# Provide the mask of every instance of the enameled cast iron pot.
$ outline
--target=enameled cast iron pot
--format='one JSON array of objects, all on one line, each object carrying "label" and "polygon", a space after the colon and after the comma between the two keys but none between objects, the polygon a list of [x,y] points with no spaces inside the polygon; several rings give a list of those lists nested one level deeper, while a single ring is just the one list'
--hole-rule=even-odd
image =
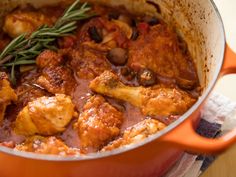
[{"label": "enameled cast iron pot", "polygon": [[[152,0],[148,1],[142,0],[97,0],[96,2],[113,6],[123,6],[133,13],[157,15],[161,12],[162,17],[169,23],[175,26],[179,33],[187,41],[190,52],[194,59],[196,64],[201,84],[203,87],[203,94],[195,105],[177,121],[162,131],[138,144],[123,148],[114,151],[97,154],[92,154],[87,157],[72,158],[68,158],[40,155],[22,152],[16,152],[10,149],[4,147],[0,147],[0,177],[100,177],[157,177],[162,175],[181,157],[183,150],[199,153],[219,153],[225,150],[233,144],[236,140],[236,129],[228,134],[218,139],[210,139],[204,138],[196,134],[194,130],[199,121],[201,109],[205,101],[212,90],[219,77],[236,71],[236,54],[233,53],[226,44],[223,24],[218,11],[214,4],[211,0]],[[1,0],[0,5],[0,16],[2,16],[17,5],[24,3],[30,3],[36,6],[55,3],[59,2],[59,0]],[[156,8],[155,3],[160,7]]]}]

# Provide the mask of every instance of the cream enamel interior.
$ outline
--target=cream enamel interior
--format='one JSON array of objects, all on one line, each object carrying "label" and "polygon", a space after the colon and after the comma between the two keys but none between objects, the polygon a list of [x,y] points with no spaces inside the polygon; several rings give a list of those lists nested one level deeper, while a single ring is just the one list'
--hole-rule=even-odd
[{"label": "cream enamel interior", "polygon": [[[212,3],[210,0],[197,0],[199,1],[191,0],[150,0],[149,2],[157,3],[160,7],[161,11],[161,15],[164,20],[175,27],[178,32],[184,39],[187,43],[191,54],[196,64],[201,84],[203,88],[203,95],[207,95],[210,90],[209,86],[213,87],[219,72],[223,60],[222,53],[224,53],[225,38],[224,37],[224,31],[221,20]],[[87,1],[96,2],[112,6],[123,6],[128,9],[131,13],[140,14],[146,14],[160,16],[157,12],[155,7],[144,0],[85,0]],[[44,5],[53,4],[57,3],[62,0],[1,0],[0,5],[0,18],[17,6],[29,3],[37,7]],[[0,19],[0,24],[3,22],[1,18]]]}]

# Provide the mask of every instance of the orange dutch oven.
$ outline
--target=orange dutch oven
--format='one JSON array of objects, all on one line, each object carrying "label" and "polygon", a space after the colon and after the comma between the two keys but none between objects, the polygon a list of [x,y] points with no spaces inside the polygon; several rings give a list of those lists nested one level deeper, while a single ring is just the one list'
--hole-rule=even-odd
[{"label": "orange dutch oven", "polygon": [[[180,158],[184,151],[189,151],[193,153],[203,153],[212,154],[221,153],[236,142],[236,129],[229,133],[217,139],[210,139],[202,137],[195,132],[195,128],[197,127],[200,117],[201,110],[207,98],[213,89],[218,79],[226,74],[232,73],[236,72],[236,55],[227,45],[225,39],[224,27],[219,13],[214,3],[210,0],[118,0],[87,0],[94,2],[105,4],[111,6],[124,6],[129,11],[136,14],[146,14],[160,16],[167,22],[176,27],[180,35],[184,38],[188,45],[191,54],[195,61],[203,90],[202,95],[193,107],[175,122],[162,131],[136,144],[109,152],[98,153],[80,157],[64,157],[41,155],[23,152],[18,152],[4,147],[0,147],[0,176],[3,177],[98,177],[155,177],[162,176]],[[30,3],[37,7],[43,5],[56,3],[60,0],[20,0],[1,0],[0,5],[0,17],[16,6],[23,3]]]}]

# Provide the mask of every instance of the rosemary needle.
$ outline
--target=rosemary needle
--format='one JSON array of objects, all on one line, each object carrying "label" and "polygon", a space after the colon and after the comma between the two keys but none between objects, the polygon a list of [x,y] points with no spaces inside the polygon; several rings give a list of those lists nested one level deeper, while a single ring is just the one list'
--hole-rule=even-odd
[{"label": "rosemary needle", "polygon": [[42,50],[47,49],[51,49],[55,51],[56,47],[52,45],[56,40],[59,37],[67,36],[72,32],[77,29],[77,21],[89,18],[93,16],[86,13],[91,10],[87,3],[82,4],[79,8],[80,0],[76,0],[64,13],[64,14],[61,18],[60,17],[52,28],[46,25],[42,26],[37,30],[28,36],[27,34],[23,34],[12,40],[8,46],[4,49],[0,55],[0,66],[11,67],[11,75],[10,79],[14,85],[16,83],[15,72],[15,66],[20,65],[35,64],[35,58],[40,54]]}]

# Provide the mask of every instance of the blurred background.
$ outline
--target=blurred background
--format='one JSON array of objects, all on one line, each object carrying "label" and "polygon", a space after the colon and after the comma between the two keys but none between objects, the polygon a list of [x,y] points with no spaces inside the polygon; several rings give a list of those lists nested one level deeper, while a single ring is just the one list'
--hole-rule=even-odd
[{"label": "blurred background", "polygon": [[[236,0],[214,0],[220,12],[224,22],[226,32],[227,40],[227,41],[230,46],[235,52],[236,54]],[[236,177],[236,144],[235,146],[222,155],[218,157],[216,161],[214,163],[202,176],[203,177]],[[230,98],[231,100],[236,102],[236,75],[231,75],[221,78],[217,85],[215,89],[215,91],[224,95]]]}]

